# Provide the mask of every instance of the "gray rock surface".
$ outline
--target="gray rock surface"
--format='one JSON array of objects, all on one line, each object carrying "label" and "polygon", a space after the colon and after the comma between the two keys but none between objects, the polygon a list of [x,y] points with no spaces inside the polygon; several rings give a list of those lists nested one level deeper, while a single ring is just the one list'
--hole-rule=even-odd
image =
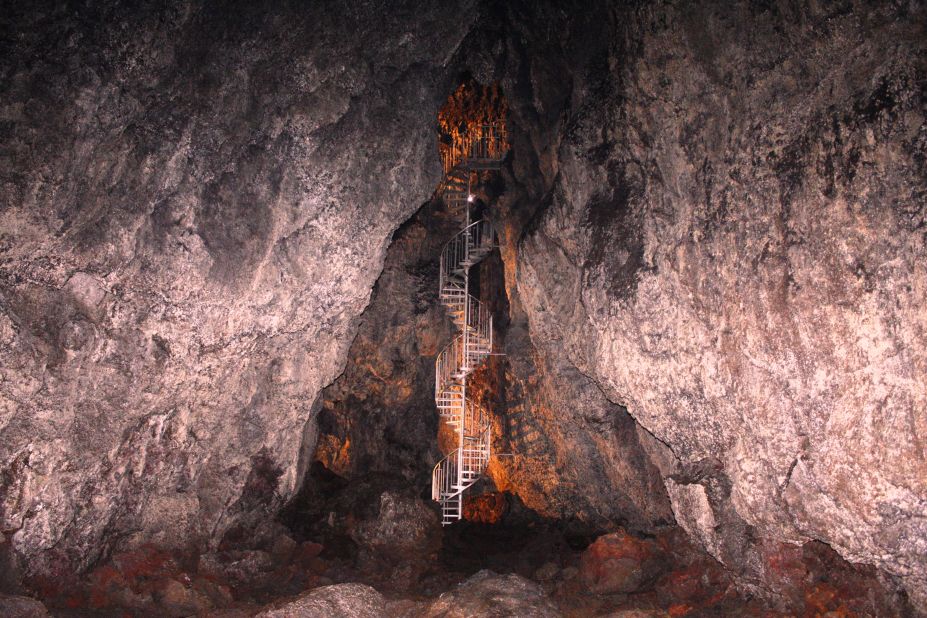
[{"label": "gray rock surface", "polygon": [[374,519],[360,522],[353,528],[351,536],[358,545],[376,554],[391,556],[397,560],[404,560],[416,557],[427,558],[436,553],[441,544],[441,534],[440,519],[437,513],[426,505],[421,499],[405,497],[395,492],[386,491],[381,494],[378,516]]},{"label": "gray rock surface", "polygon": [[502,348],[507,357],[497,365],[505,404],[493,445],[497,452],[511,455],[499,457],[491,463],[488,473],[497,488],[515,494],[530,508],[543,516],[556,519],[574,519],[593,529],[612,529],[618,521],[638,530],[650,530],[673,521],[673,515],[658,471],[649,460],[633,420],[622,407],[609,401],[595,383],[566,362],[544,342],[532,343],[517,312]]},{"label": "gray rock surface", "polygon": [[0,614],[6,618],[45,618],[50,615],[44,605],[39,601],[29,597],[13,595],[7,595],[0,593]]},{"label": "gray rock surface", "polygon": [[422,618],[467,618],[477,616],[517,616],[527,618],[554,618],[561,615],[554,604],[549,600],[541,587],[527,579],[514,574],[500,575],[488,570],[482,570],[459,585],[453,590],[443,594],[429,605],[421,614]]},{"label": "gray rock surface", "polygon": [[541,211],[518,244],[512,277],[536,345],[590,378],[639,422],[641,440],[662,472],[676,520],[748,585],[763,587],[767,568],[751,541],[758,537],[794,542],[821,539],[850,561],[873,564],[902,580],[921,608],[927,608],[927,461],[925,457],[927,372],[925,207],[927,147],[924,14],[921,4],[833,5],[800,8],[719,3],[691,7],[671,3],[630,10],[611,51],[602,83],[574,81],[576,107],[554,158],[555,177]]},{"label": "gray rock surface", "polygon": [[226,11],[198,1],[179,1],[137,8],[111,1],[65,11],[50,4],[4,11],[0,75],[0,372],[0,527],[32,572],[84,566],[113,544],[212,542],[237,521],[273,508],[294,491],[315,437],[312,411],[320,390],[337,376],[382,263],[391,232],[431,194],[440,174],[433,130],[435,111],[448,90],[446,65],[469,28],[469,2],[424,7],[408,2],[286,6],[257,3]]},{"label": "gray rock surface", "polygon": [[386,605],[385,597],[369,586],[356,583],[350,583],[321,587],[306,593],[294,600],[256,614],[255,618],[383,618]]},{"label": "gray rock surface", "polygon": [[[518,286],[522,237],[534,227],[536,215],[549,200],[548,193],[558,174],[558,145],[570,129],[575,107],[600,94],[604,66],[622,24],[621,9],[610,2],[578,3],[568,6],[562,3],[512,2],[493,16],[503,24],[501,42],[479,38],[465,52],[479,80],[499,80],[507,99],[512,153],[504,174],[502,191],[491,185],[485,191],[495,199],[490,214],[497,227],[502,262],[493,278],[503,282],[501,291],[483,289],[484,298],[503,297],[495,302],[497,314],[506,313],[498,347],[505,356],[494,358],[488,380],[494,408],[503,411],[493,434],[495,452],[508,454],[491,462],[489,472],[496,486],[516,494],[527,506],[547,517],[571,520],[593,529],[608,530],[620,525],[647,532],[672,521],[673,515],[659,471],[651,464],[636,424],[623,407],[609,400],[595,381],[580,371],[562,352],[560,337],[536,336]],[[550,274],[559,283],[560,274]]]},{"label": "gray rock surface", "polygon": [[419,487],[430,481],[431,463],[440,459],[435,438],[438,422],[434,399],[434,358],[451,337],[451,325],[437,299],[438,257],[443,246],[456,232],[457,223],[440,202],[434,201],[424,206],[394,234],[369,304],[361,317],[343,372],[322,394],[319,416],[319,437],[315,457],[329,469],[345,479],[363,477],[374,472],[393,475]]},{"label": "gray rock surface", "polygon": [[[450,332],[435,315],[432,220],[414,221],[399,233],[371,308],[361,322],[394,230],[431,194],[439,179],[433,120],[462,60],[481,81],[499,80],[508,99],[513,150],[495,207],[502,257],[482,265],[483,291],[498,313],[501,350],[474,386],[492,404],[497,458],[489,468],[493,482],[545,516],[647,530],[674,519],[749,588],[775,596],[767,543],[823,541],[849,560],[875,565],[927,609],[927,383],[927,239],[924,234],[927,197],[927,19],[919,2],[825,3],[488,3],[481,14],[469,0],[426,7],[412,2],[213,7],[196,0],[137,8],[110,1],[65,10],[53,4],[11,9],[0,16],[0,532],[32,574],[56,575],[92,564],[103,552],[147,544],[212,548],[228,529],[273,513],[299,485],[322,433],[318,458],[347,478],[387,471],[417,486],[437,454],[429,387],[431,359]],[[433,607],[432,611],[552,611],[539,589],[521,579],[482,573]],[[307,607],[368,609],[380,599],[372,589],[334,586],[307,594]],[[246,556],[242,573],[265,572],[269,548]]]}]

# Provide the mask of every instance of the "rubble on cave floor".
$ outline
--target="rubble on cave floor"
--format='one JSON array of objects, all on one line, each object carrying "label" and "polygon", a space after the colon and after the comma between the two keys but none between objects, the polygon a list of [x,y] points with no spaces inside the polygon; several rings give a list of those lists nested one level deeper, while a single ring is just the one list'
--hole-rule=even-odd
[{"label": "rubble on cave floor", "polygon": [[[760,616],[849,616],[884,615],[892,610],[872,574],[853,569],[825,547],[798,548],[779,546],[770,549],[768,558],[788,594],[782,607],[771,607],[739,590],[724,567],[691,543],[679,527],[667,527],[650,536],[619,528],[603,535],[576,522],[543,520],[507,494],[486,494],[467,510],[472,519],[443,529],[433,505],[381,477],[332,489],[306,507],[287,513],[303,524],[295,527],[268,520],[252,528],[232,530],[215,551],[167,551],[151,545],[116,553],[79,580],[38,581],[50,615],[69,617],[98,616],[394,616],[398,617],[477,616],[690,616],[717,615]],[[41,608],[21,597],[0,597],[0,614],[41,617]]]}]

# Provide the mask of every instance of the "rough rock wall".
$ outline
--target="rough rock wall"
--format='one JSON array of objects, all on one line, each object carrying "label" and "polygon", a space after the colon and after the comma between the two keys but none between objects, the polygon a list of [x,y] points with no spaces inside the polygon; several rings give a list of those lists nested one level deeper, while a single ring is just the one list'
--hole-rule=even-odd
[{"label": "rough rock wall", "polygon": [[[612,530],[619,524],[645,531],[672,520],[672,511],[660,476],[641,445],[635,423],[624,409],[608,400],[590,379],[553,356],[539,353],[527,333],[524,312],[509,305],[505,279],[507,265],[494,253],[471,272],[472,288],[493,313],[496,354],[468,379],[468,396],[481,400],[493,417],[493,452],[488,473],[496,489],[517,495],[524,504],[543,517],[573,521],[586,530]],[[319,438],[315,458],[341,477],[355,481],[373,473],[392,475],[393,482],[412,485],[421,492],[428,487],[432,467],[443,454],[457,447],[453,431],[442,424],[435,440],[439,420],[434,401],[434,358],[451,339],[453,328],[437,298],[438,258],[445,243],[459,230],[460,224],[437,199],[427,204],[395,234],[381,275],[352,345],[344,372],[323,393],[319,422]],[[486,215],[501,226],[515,215],[507,212],[508,188],[498,173],[482,174],[474,190],[484,205]],[[461,57],[468,58],[473,52],[466,43]],[[477,48],[492,38],[475,37]],[[485,21],[475,30],[485,32]]]},{"label": "rough rock wall", "polygon": [[927,311],[925,227],[927,187],[927,66],[925,16],[920,3],[709,3],[697,7],[671,1],[618,12],[620,26],[603,65],[604,77],[578,94],[553,165],[556,179],[542,209],[518,244],[514,277],[533,341],[588,376],[648,430],[640,433],[661,470],[677,521],[747,584],[763,587],[773,578],[763,539],[794,542],[815,539],[828,543],[849,560],[873,564],[902,580],[919,605],[927,608],[927,414]]},{"label": "rough rock wall", "polygon": [[391,475],[424,491],[430,480],[431,466],[440,458],[435,437],[438,425],[438,414],[434,402],[434,358],[451,337],[452,326],[438,300],[438,256],[444,243],[453,235],[458,224],[439,201],[431,201],[395,233],[369,304],[361,319],[357,335],[351,345],[344,371],[323,393],[319,415],[319,439],[314,457],[330,470],[345,479],[356,479],[375,473]]},{"label": "rough rock wall", "polygon": [[232,4],[223,8],[194,0],[138,6],[111,2],[5,6],[0,41],[0,428],[0,526],[31,572],[57,573],[86,565],[113,545],[151,541],[167,545],[214,539],[240,518],[278,503],[297,483],[301,445],[314,446],[311,412],[320,390],[337,375],[382,262],[391,232],[429,196],[440,175],[433,130],[435,111],[449,88],[445,67],[468,29],[470,3],[463,1],[425,7],[405,2]]},{"label": "rough rock wall", "polygon": [[647,437],[623,407],[607,399],[600,386],[581,372],[562,354],[560,336],[535,336],[518,284],[519,242],[546,201],[559,171],[558,146],[577,108],[600,92],[617,18],[609,2],[509,3],[496,6],[479,28],[496,35],[467,41],[462,52],[476,76],[483,81],[499,80],[509,105],[509,127],[512,150],[502,182],[484,189],[494,198],[490,216],[496,223],[504,269],[506,326],[499,350],[506,355],[493,364],[498,399],[493,408],[504,411],[493,434],[495,451],[511,454],[492,461],[488,472],[497,486],[518,495],[527,506],[548,517],[575,521],[605,531],[618,524],[646,532],[674,520],[662,479],[645,452]]}]

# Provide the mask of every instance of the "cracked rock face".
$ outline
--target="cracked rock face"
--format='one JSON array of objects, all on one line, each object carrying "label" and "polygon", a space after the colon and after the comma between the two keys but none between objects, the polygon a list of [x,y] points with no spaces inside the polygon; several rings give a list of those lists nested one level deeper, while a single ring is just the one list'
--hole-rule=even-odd
[{"label": "cracked rock face", "polygon": [[328,469],[345,479],[358,479],[375,472],[394,476],[405,484],[423,487],[430,482],[431,465],[440,458],[435,439],[438,422],[434,399],[434,358],[451,337],[452,327],[438,298],[438,257],[444,244],[456,231],[458,222],[438,201],[431,201],[395,232],[369,304],[359,322],[343,373],[323,392],[318,416],[319,438],[314,457]]},{"label": "cracked rock face", "polygon": [[463,618],[469,616],[523,616],[533,618],[552,618],[561,614],[539,585],[516,574],[500,575],[488,570],[482,570],[434,601],[420,614],[425,618]]},{"label": "cracked rock face", "polygon": [[192,0],[139,10],[111,1],[66,12],[53,6],[12,9],[3,16],[0,106],[0,426],[0,526],[32,574],[85,566],[110,547],[148,542],[170,545],[214,541],[235,521],[276,506],[298,483],[300,449],[315,446],[311,412],[319,391],[337,375],[383,260],[390,234],[431,193],[440,175],[433,128],[435,111],[448,90],[444,68],[468,29],[468,2],[426,8],[408,3],[366,3],[342,7],[239,6],[231,13]]},{"label": "cracked rock face", "polygon": [[[342,7],[240,5],[227,12],[193,0],[140,9],[111,1],[66,10],[55,5],[11,9],[0,16],[0,546],[12,547],[23,568],[49,585],[104,554],[147,544],[215,551],[223,534],[273,514],[300,483],[313,456],[353,484],[374,472],[399,486],[422,486],[438,454],[431,387],[433,357],[451,333],[436,301],[436,257],[453,224],[433,209],[392,234],[433,192],[440,176],[434,130],[437,111],[465,67],[481,83],[499,82],[507,100],[513,152],[501,177],[480,189],[499,231],[501,252],[480,266],[481,290],[498,316],[499,351],[473,385],[494,411],[492,481],[542,516],[646,532],[675,520],[747,588],[774,598],[789,543],[831,547],[847,560],[873,565],[927,608],[927,346],[927,169],[927,36],[921,3],[679,3],[453,3],[361,2]],[[483,574],[430,609],[436,615],[524,606],[541,616],[553,611],[547,598],[526,582]],[[334,588],[300,600],[322,612],[346,599],[376,613],[382,600],[371,588]],[[504,588],[520,598],[487,599]]]},{"label": "cracked rock face", "polygon": [[[497,351],[505,355],[492,357],[468,381],[470,396],[480,400],[493,417],[493,450],[502,456],[492,457],[487,474],[497,489],[517,495],[530,509],[547,518],[573,520],[592,530],[612,529],[619,522],[644,531],[672,521],[672,512],[659,473],[647,457],[633,419],[619,406],[609,401],[593,381],[555,356],[541,354],[528,335],[523,310],[508,305],[504,280],[507,267],[495,252],[472,270],[473,290],[492,311]],[[452,338],[453,327],[437,297],[439,256],[444,245],[459,229],[460,223],[437,198],[427,204],[395,233],[382,271],[351,346],[344,372],[323,392],[315,458],[343,479],[356,480],[375,472],[394,476],[398,485],[429,486],[432,466],[440,459],[439,444],[447,452],[456,447],[451,429],[440,423],[434,401],[434,357]],[[502,225],[505,213],[497,209],[491,190],[500,182],[498,174],[484,174],[473,188],[488,204],[485,215]]]},{"label": "cracked rock face", "polygon": [[374,589],[362,584],[348,583],[317,588],[289,602],[281,603],[276,607],[258,613],[257,618],[287,618],[299,616],[309,618],[324,618],[330,616],[344,616],[354,618],[377,618],[383,615],[386,599]]},{"label": "cracked rock face", "polygon": [[663,477],[676,519],[720,561],[762,589],[770,567],[753,543],[757,537],[800,543],[812,538],[827,543],[850,561],[871,564],[900,579],[917,604],[927,608],[927,458],[927,382],[927,266],[925,241],[927,162],[925,31],[923,9],[915,4],[839,5],[797,11],[744,3],[686,8],[678,3],[627,12],[600,85],[589,84],[555,155],[556,176],[544,207],[518,245],[516,287],[528,317],[531,338],[592,379],[653,436],[645,442]]}]

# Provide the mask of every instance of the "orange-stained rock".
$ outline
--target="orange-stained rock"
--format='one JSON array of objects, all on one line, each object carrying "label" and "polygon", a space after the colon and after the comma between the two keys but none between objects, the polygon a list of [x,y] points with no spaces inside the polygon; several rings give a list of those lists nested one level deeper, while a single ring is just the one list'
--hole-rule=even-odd
[{"label": "orange-stained rock", "polygon": [[692,611],[692,607],[686,604],[677,604],[670,607],[667,612],[672,618],[675,618],[688,615]]},{"label": "orange-stained rock", "polygon": [[590,591],[600,594],[627,593],[635,591],[654,580],[658,574],[663,555],[654,541],[636,538],[619,529],[620,531],[599,537],[581,556],[580,573],[582,580]]},{"label": "orange-stained rock", "polygon": [[352,464],[351,451],[351,441],[349,437],[341,441],[336,435],[324,434],[319,437],[316,449],[315,459],[321,462],[328,469],[336,474],[343,475],[348,473],[351,469]]},{"label": "orange-stained rock", "polygon": [[463,517],[468,521],[487,524],[495,524],[499,522],[508,509],[508,502],[504,493],[498,492],[494,492],[477,496],[465,496],[463,508]]}]

